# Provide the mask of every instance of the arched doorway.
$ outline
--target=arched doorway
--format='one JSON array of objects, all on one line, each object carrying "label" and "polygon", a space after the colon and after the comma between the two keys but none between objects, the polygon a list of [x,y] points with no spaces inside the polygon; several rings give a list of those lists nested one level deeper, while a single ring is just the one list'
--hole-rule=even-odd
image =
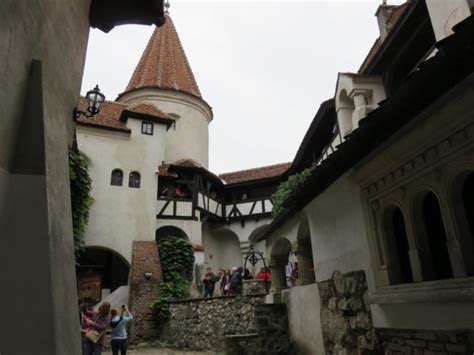
[{"label": "arched doorway", "polygon": [[271,256],[270,267],[272,280],[271,283],[271,288],[273,292],[278,292],[283,289],[287,288],[286,275],[286,266],[288,263],[291,250],[291,244],[288,240],[284,238],[279,238],[274,244],[271,250]]},{"label": "arched doorway", "polygon": [[203,238],[205,258],[205,263],[207,267],[211,267],[215,271],[223,270],[227,268],[238,267],[243,265],[242,253],[238,236],[231,230],[223,228],[224,229],[215,229],[207,231],[203,234]]},{"label": "arched doorway", "polygon": [[[252,245],[255,250],[262,252],[265,259],[266,266],[268,267],[269,263],[268,256],[266,255],[265,240],[259,241],[258,240],[266,230],[269,224],[265,224],[254,229],[249,236],[248,240],[250,245]],[[263,261],[259,260],[256,265],[251,265],[250,270],[255,277],[264,266]]]},{"label": "arched doorway", "polygon": [[168,237],[174,237],[184,239],[188,241],[189,241],[189,239],[186,233],[181,229],[175,226],[165,226],[158,228],[155,233],[155,239],[157,242]]},{"label": "arched doorway", "polygon": [[384,212],[382,221],[383,223],[383,228],[389,251],[390,259],[389,272],[390,284],[399,284],[413,282],[413,277],[409,255],[409,244],[406,229],[405,219],[400,208],[395,206],[391,206]]},{"label": "arched doorway", "polygon": [[101,247],[86,247],[78,261],[77,273],[79,297],[89,302],[94,303],[98,302],[112,293],[120,287],[128,285],[130,266],[126,259],[113,250]]}]

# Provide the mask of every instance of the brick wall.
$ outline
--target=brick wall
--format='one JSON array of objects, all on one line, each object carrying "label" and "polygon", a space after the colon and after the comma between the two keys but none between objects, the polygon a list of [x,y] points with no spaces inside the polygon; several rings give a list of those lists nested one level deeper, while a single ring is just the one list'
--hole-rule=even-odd
[{"label": "brick wall", "polygon": [[[162,280],[162,272],[157,243],[154,241],[134,241],[133,245],[130,288],[130,299],[129,297],[130,309],[134,316],[130,331],[130,336],[131,342],[136,343],[156,339],[158,335],[157,324],[153,316],[151,305],[158,295],[158,285]],[[151,273],[151,277],[146,278],[144,273]]]}]

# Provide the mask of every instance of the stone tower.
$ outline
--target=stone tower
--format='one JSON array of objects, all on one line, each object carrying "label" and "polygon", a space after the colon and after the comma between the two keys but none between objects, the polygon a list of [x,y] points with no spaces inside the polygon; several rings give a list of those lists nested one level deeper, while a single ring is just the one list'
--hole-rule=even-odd
[{"label": "stone tower", "polygon": [[176,119],[176,124],[171,128],[166,136],[166,162],[170,163],[182,159],[191,159],[208,169],[208,126],[213,117],[212,109],[203,99],[170,15],[166,13],[166,23],[161,27],[155,29],[139,61],[125,91],[118,96],[117,101],[133,106],[143,103],[152,104]]}]

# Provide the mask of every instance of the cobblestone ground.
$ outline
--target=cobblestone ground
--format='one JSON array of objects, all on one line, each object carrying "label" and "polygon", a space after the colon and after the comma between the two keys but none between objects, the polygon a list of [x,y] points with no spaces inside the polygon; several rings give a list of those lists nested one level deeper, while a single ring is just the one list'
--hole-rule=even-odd
[{"label": "cobblestone ground", "polygon": [[[219,354],[217,353],[208,352],[190,351],[186,351],[174,349],[166,348],[143,348],[141,349],[131,349],[127,351],[127,354],[134,355],[202,355]],[[104,352],[103,355],[111,355],[111,352]]]}]

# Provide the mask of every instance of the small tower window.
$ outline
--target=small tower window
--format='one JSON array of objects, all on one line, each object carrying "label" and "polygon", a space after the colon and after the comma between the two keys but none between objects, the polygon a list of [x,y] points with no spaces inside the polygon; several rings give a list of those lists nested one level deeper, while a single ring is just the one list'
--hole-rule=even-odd
[{"label": "small tower window", "polygon": [[141,129],[142,134],[151,135],[153,135],[153,123],[147,122],[142,122],[142,131]]},{"label": "small tower window", "polygon": [[118,169],[114,169],[111,174],[111,182],[110,184],[114,186],[122,186],[123,182],[123,174],[122,170]]},{"label": "small tower window", "polygon": [[135,172],[131,172],[129,176],[129,187],[134,188],[140,188],[140,175],[138,172],[134,171]]}]

